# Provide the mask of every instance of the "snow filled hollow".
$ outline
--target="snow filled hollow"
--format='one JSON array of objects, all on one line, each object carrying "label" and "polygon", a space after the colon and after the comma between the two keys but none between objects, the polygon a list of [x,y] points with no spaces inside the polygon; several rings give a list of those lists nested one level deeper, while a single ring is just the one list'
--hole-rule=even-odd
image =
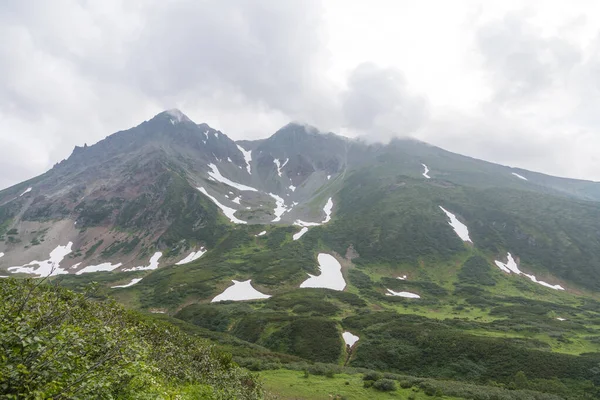
[{"label": "snow filled hollow", "polygon": [[122,263],[115,264],[109,263],[111,262],[107,262],[97,265],[87,266],[76,273],[76,275],[80,275],[85,273],[102,272],[110,272],[122,266]]},{"label": "snow filled hollow", "polygon": [[522,180],[523,180],[527,181],[528,179],[521,175],[514,172],[512,172],[512,176],[513,175]]},{"label": "snow filled hollow", "polygon": [[472,243],[472,240],[470,239],[468,230],[467,226],[458,220],[454,214],[448,211],[441,206],[438,207],[446,214],[446,216],[450,219],[449,223],[456,233],[463,241]]},{"label": "snow filled hollow", "polygon": [[[60,264],[67,255],[71,253],[73,243],[69,242],[66,246],[58,246],[49,254],[49,259],[42,261],[35,260],[22,266],[13,267],[9,267],[8,270],[13,273],[22,273],[36,275],[39,277],[54,276],[62,274],[68,274],[68,271],[60,267]],[[38,267],[34,269],[33,265],[37,265]]]},{"label": "snow filled hollow", "polygon": [[125,288],[130,287],[140,282],[143,278],[133,278],[128,284],[122,285],[113,286],[110,288]]},{"label": "snow filled hollow", "polygon": [[176,263],[174,264],[177,265],[181,265],[189,263],[194,261],[198,259],[208,251],[203,248],[205,247],[201,247],[201,249],[195,252],[191,252],[188,256]]},{"label": "snow filled hollow", "polygon": [[424,172],[422,174],[425,178],[430,179],[430,176],[428,174],[430,170],[429,169],[427,166],[428,165],[423,164],[422,165],[424,168]]},{"label": "snow filled hollow", "polygon": [[300,288],[323,288],[341,291],[346,287],[346,283],[342,274],[341,265],[333,256],[325,253],[320,253],[318,256],[319,269],[321,273],[320,275],[316,276],[309,274],[309,278],[300,284]]},{"label": "snow filled hollow", "polygon": [[333,206],[333,202],[331,197],[330,197],[327,202],[323,209],[324,213],[325,211],[326,216],[322,223],[324,224],[329,222],[331,219],[331,215]]},{"label": "snow filled hollow", "polygon": [[230,301],[242,301],[253,300],[266,299],[272,296],[261,293],[251,286],[251,279],[242,282],[240,281],[232,280],[233,285],[224,290],[223,292],[214,298],[213,298],[211,302]]},{"label": "snow filled hollow", "polygon": [[258,190],[254,188],[241,184],[232,181],[221,174],[216,165],[210,163],[208,165],[211,170],[208,173],[210,177],[219,182],[223,183],[227,185],[235,188],[241,191],[253,191],[258,192]]},{"label": "snow filled hollow", "polygon": [[125,271],[136,271],[153,270],[157,269],[159,265],[159,260],[162,256],[162,252],[157,252],[150,258],[149,263],[149,265],[145,266],[140,266],[122,270]]},{"label": "snow filled hollow", "polygon": [[346,331],[347,332],[343,332],[342,336],[347,346],[352,347],[359,339],[359,337],[351,333]]},{"label": "snow filled hollow", "polygon": [[396,292],[389,289],[386,290],[389,292],[385,294],[388,296],[396,296],[400,297],[409,298],[419,299],[421,297],[417,294],[413,293],[404,291],[400,292]]},{"label": "snow filled hollow", "polygon": [[32,191],[32,187],[30,187],[26,189],[19,197],[21,197],[26,194]]},{"label": "snow filled hollow", "polygon": [[234,214],[237,210],[226,206],[220,203],[216,198],[212,196],[202,187],[198,187],[197,189],[214,202],[213,203],[219,207],[225,216],[227,216],[232,223],[239,224],[247,224],[247,222],[236,218]]},{"label": "snow filled hollow", "polygon": [[532,282],[537,283],[543,286],[556,290],[565,290],[562,286],[558,285],[552,285],[546,282],[537,280],[535,276],[531,274],[527,274],[521,271],[520,270],[510,252],[507,252],[507,261],[508,262],[504,263],[495,259],[495,264],[504,272],[509,273],[513,273],[519,275],[523,275],[529,278]]},{"label": "snow filled hollow", "polygon": [[246,163],[246,168],[248,173],[251,174],[251,164],[252,158],[251,151],[247,151],[239,145],[236,144],[237,148],[239,149],[243,156]]}]

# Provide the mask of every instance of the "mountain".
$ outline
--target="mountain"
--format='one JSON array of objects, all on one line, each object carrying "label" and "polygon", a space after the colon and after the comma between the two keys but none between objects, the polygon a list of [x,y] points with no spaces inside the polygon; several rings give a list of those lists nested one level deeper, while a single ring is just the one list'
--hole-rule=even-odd
[{"label": "mountain", "polygon": [[164,313],[199,327],[209,339],[249,346],[233,351],[240,364],[253,368],[293,363],[302,360],[426,377],[441,378],[549,393],[560,398],[595,398],[599,381],[596,367],[600,364],[600,183],[560,178],[461,156],[413,139],[396,139],[388,144],[371,144],[291,122],[267,139],[235,141],[205,124],[196,124],[178,110],[168,110],[129,130],[118,132],[91,146],[76,147],[70,157],[40,176],[0,192],[0,272],[12,276],[59,275],[53,281],[78,290],[93,281],[100,283],[99,297],[113,297],[129,307],[151,313]]}]

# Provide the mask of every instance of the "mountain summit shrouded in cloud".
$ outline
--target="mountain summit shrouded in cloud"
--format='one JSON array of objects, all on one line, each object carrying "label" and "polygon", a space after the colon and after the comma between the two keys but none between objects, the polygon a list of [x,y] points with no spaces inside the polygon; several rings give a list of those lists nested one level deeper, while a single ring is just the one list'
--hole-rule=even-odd
[{"label": "mountain summit shrouded in cloud", "polygon": [[290,121],[302,121],[321,129],[384,142],[395,136],[411,136],[458,152],[496,162],[577,178],[599,179],[599,161],[596,156],[599,96],[597,78],[600,43],[596,2],[575,2],[566,11],[557,4],[522,2],[511,4],[460,1],[450,4],[438,1],[408,3],[380,0],[372,4],[320,0],[276,2],[264,1],[198,2],[190,1],[134,3],[118,0],[94,4],[70,0],[51,5],[44,1],[22,2],[11,0],[0,5],[0,34],[9,39],[0,44],[0,90],[0,188],[35,175],[67,156],[74,144],[98,142],[108,132],[132,125],[153,113],[175,106],[186,110],[191,117],[226,131],[235,139],[261,138]]}]

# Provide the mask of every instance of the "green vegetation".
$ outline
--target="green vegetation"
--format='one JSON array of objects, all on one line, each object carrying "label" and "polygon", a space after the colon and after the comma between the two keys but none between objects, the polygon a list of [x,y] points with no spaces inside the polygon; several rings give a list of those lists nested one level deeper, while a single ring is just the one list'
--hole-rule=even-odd
[{"label": "green vegetation", "polygon": [[236,366],[229,355],[217,351],[194,337],[184,333],[172,325],[158,322],[125,310],[113,303],[95,302],[83,295],[37,282],[3,279],[0,284],[0,346],[4,350],[0,359],[0,385],[4,398],[12,399],[65,398],[157,398],[256,399],[260,397],[260,385],[253,377]]}]

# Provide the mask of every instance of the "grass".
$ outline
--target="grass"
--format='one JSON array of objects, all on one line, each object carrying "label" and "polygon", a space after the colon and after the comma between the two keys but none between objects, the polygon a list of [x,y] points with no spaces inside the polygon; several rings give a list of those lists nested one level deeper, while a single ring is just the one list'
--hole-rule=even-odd
[{"label": "grass", "polygon": [[[416,400],[432,398],[419,391],[415,392],[411,389],[403,389],[399,388],[393,392],[380,392],[372,388],[364,389],[362,375],[358,374],[339,374],[331,378],[323,376],[310,375],[306,379],[303,372],[281,369],[277,370],[263,371],[259,374],[268,393],[267,399],[288,400],[297,399],[310,400],[333,399],[342,397],[349,400],[368,399],[380,400],[395,399],[407,399],[410,394],[414,392]],[[443,396],[445,400],[460,399],[456,397]]]}]

